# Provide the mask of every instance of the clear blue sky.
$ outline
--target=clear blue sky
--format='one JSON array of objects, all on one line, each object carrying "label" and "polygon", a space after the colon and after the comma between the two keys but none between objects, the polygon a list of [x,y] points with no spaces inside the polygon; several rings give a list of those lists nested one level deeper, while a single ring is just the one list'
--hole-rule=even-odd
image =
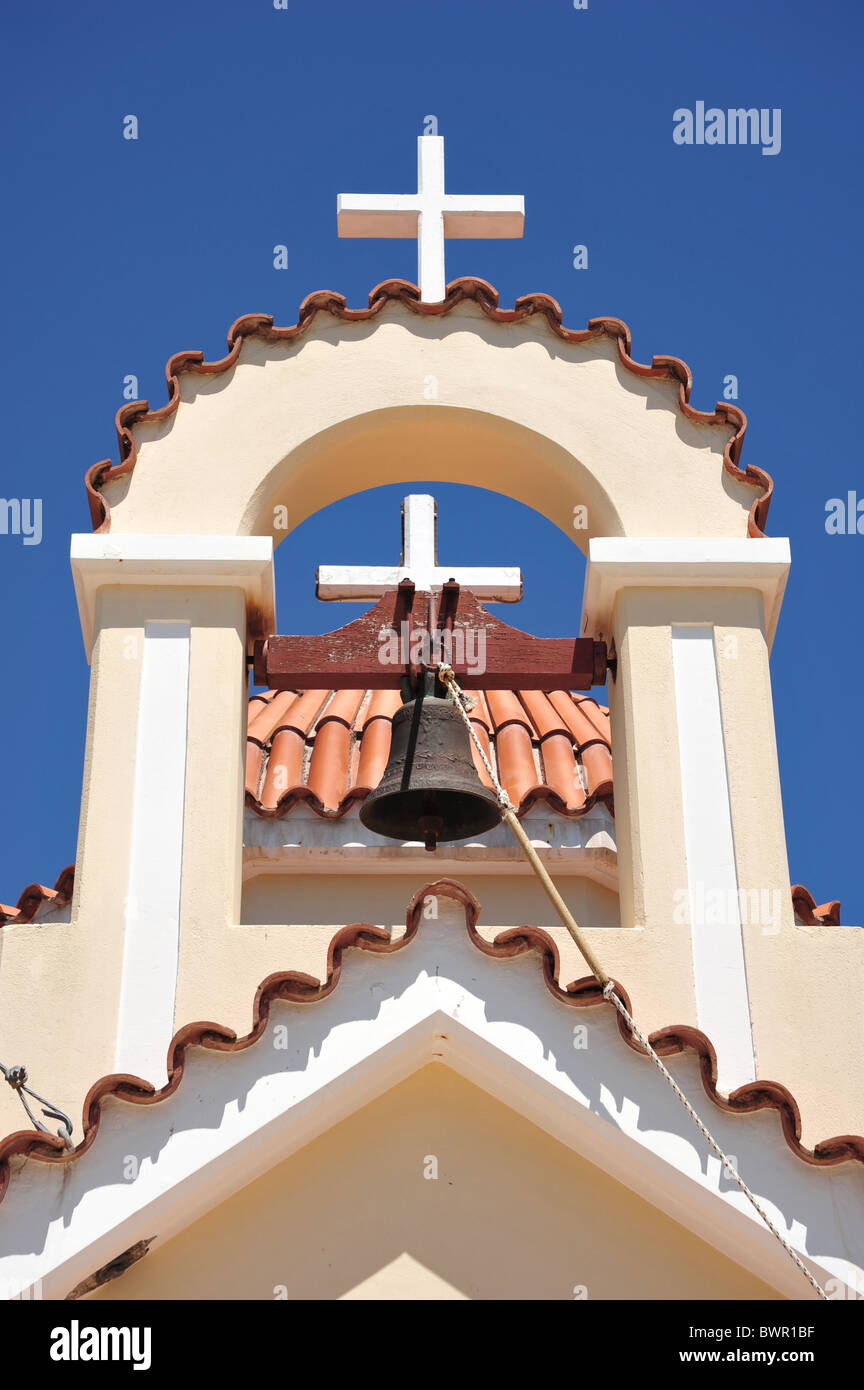
[{"label": "clear blue sky", "polygon": [[[42,544],[0,534],[5,679],[0,690],[4,811],[0,856],[0,900],[13,901],[30,880],[49,883],[75,855],[88,680],[68,562],[69,532],[90,530],[82,474],[92,462],[117,453],[112,421],[128,373],[154,407],[165,402],[164,360],[180,348],[222,356],[227,327],[238,314],[262,310],[289,324],[306,292],[329,287],[359,306],[380,279],[417,274],[414,243],[338,241],[334,205],[338,191],[411,192],[423,116],[435,114],[445,139],[450,192],[525,193],[528,218],[523,242],[449,243],[446,271],[491,279],[506,306],[522,293],[543,290],[560,300],[568,326],[609,314],[629,322],[638,359],[673,353],[692,367],[695,406],[711,410],[731,372],[750,420],[744,458],[771,471],[777,485],[767,530],[792,538],[793,568],[772,665],[791,874],[822,900],[840,896],[846,922],[864,921],[861,863],[860,613],[864,535],[827,536],[825,501],[864,487],[860,448],[861,171],[861,6],[850,1],[742,0],[674,7],[642,0],[593,0],[579,13],[570,0],[482,3],[315,0],[238,0],[44,3],[6,8],[3,83],[3,496],[43,499]],[[576,630],[583,564],[576,548],[539,516],[493,494],[438,486],[440,557],[460,563],[521,563],[529,597],[503,616],[543,634]],[[327,630],[344,620],[312,597],[317,563],[396,560],[400,487],[346,501],[307,521],[279,551],[282,630]],[[782,108],[782,150],[766,157],[758,147],[675,145],[672,112],[696,106]],[[572,269],[573,244],[589,246],[589,269]],[[139,140],[122,139],[124,115],[139,117]],[[288,269],[273,269],[273,245],[288,245]],[[542,582],[554,573],[558,600],[548,601]]]}]

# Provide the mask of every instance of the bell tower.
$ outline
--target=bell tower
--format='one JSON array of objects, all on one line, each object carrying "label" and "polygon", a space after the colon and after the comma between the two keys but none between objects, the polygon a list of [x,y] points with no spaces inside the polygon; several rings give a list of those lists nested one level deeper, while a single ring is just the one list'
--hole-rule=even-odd
[{"label": "bell tower", "polygon": [[[589,552],[585,594],[573,596],[573,634],[607,644],[618,664],[610,686],[620,930],[601,930],[612,967],[631,978],[649,1027],[674,1014],[712,1033],[727,1087],[753,1080],[756,1054],[770,1061],[776,1046],[777,958],[793,925],[767,662],[789,564],[789,543],[760,534],[767,486],[758,471],[736,466],[741,429],[730,406],[705,416],[687,405],[678,363],[634,364],[623,326],[606,320],[578,332],[562,328],[554,302],[537,295],[505,312],[482,282],[462,282],[432,313],[402,284],[381,286],[365,311],[346,311],[337,296],[312,296],[294,327],[280,330],[256,316],[235,324],[223,363],[172,359],[170,404],[153,413],[143,404],[121,411],[125,461],[96,471],[91,482],[97,531],[72,539],[72,564],[93,678],[72,931],[100,959],[100,999],[69,1000],[84,1019],[104,1010],[88,1070],[118,1069],[158,1077],[171,1031],[181,1018],[222,1009],[240,1023],[249,980],[231,1006],[235,953],[242,954],[244,662],[255,640],[277,631],[272,560],[277,511],[295,523],[342,494],[399,478],[440,477],[501,489],[543,512]],[[408,504],[404,563],[394,573],[319,570],[319,595],[369,599],[410,568],[430,586],[451,578],[433,564],[429,501]],[[518,595],[518,570],[480,574],[452,571],[500,601]],[[334,398],[327,363],[334,334],[339,335],[342,391]],[[442,386],[440,403],[424,403],[421,386],[431,367]],[[769,904],[770,920],[740,921],[740,903]],[[107,901],[115,905],[109,938],[92,934]],[[576,505],[587,511],[586,530],[571,529]]]},{"label": "bell tower", "polygon": [[[628,953],[648,949],[653,968],[680,990],[678,1016],[713,1025],[728,1086],[753,1079],[754,1051],[742,929],[734,908],[740,891],[779,904],[776,919],[748,924],[755,976],[774,973],[765,961],[792,923],[767,659],[789,563],[788,543],[753,534],[762,485],[727,461],[738,440],[727,410],[704,418],[680,401],[675,369],[663,365],[634,376],[615,323],[558,338],[557,356],[548,358],[552,309],[544,301],[501,312],[480,284],[454,288],[437,316],[418,316],[402,287],[384,287],[363,319],[342,318],[345,405],[362,398],[363,412],[336,423],[321,352],[338,310],[313,301],[301,313],[302,334],[241,320],[221,375],[208,370],[203,396],[195,363],[178,363],[170,414],[164,421],[141,412],[123,428],[135,445],[124,466],[105,473],[98,496],[111,506],[110,530],[72,541],[86,639],[96,657],[80,853],[84,856],[74,919],[109,898],[126,904],[128,944],[134,921],[160,964],[176,957],[177,1005],[192,982],[184,959],[221,931],[236,940],[242,863],[240,775],[243,658],[254,636],[274,631],[271,539],[277,505],[297,521],[344,490],[419,472],[507,488],[568,529],[575,504],[587,505],[589,526],[570,535],[588,545],[588,575],[582,610],[574,594],[574,632],[614,646],[619,670],[611,689],[622,935],[615,943],[623,971]],[[175,835],[173,880],[163,871],[165,808],[127,775],[131,764],[173,790],[174,822],[183,821],[182,860]],[[693,924],[680,895],[724,893],[721,920]],[[162,711],[148,699],[151,670],[155,690],[175,686],[171,756]],[[158,885],[174,906],[159,903],[158,917],[171,941],[155,946],[146,898]],[[445,389],[437,406],[416,403],[430,364]],[[125,946],[130,968],[158,982],[159,965],[147,966]],[[325,593],[338,592],[346,577],[325,570],[318,576]],[[366,597],[383,581],[374,574],[349,581]],[[285,416],[276,377],[286,378]],[[491,583],[513,586],[514,576],[498,575]],[[148,829],[146,804],[160,806]],[[189,692],[184,725],[180,690]],[[621,391],[621,371],[636,385]],[[167,766],[154,774],[158,749]]]},{"label": "bell tower", "polygon": [[[71,557],[92,679],[73,920],[57,959],[74,952],[76,968],[66,1007],[80,1024],[81,1054],[54,1086],[58,1103],[74,1113],[84,1078],[115,1070],[163,1080],[167,1042],[185,1018],[214,1016],[242,1029],[256,984],[278,966],[297,917],[363,916],[362,905],[292,907],[292,882],[282,880],[283,922],[254,923],[243,906],[248,862],[273,859],[275,828],[252,826],[259,848],[244,847],[245,673],[255,642],[276,632],[272,548],[293,524],[339,497],[382,483],[436,477],[504,491],[546,515],[588,553],[584,595],[573,594],[573,640],[604,644],[618,665],[608,685],[615,786],[614,857],[593,870],[616,899],[615,917],[580,899],[576,916],[615,976],[626,980],[645,1028],[683,1020],[712,1037],[724,1088],[790,1070],[787,1010],[834,936],[847,954],[852,941],[839,927],[800,939],[790,896],[768,662],[790,559],[788,542],[762,534],[769,483],[758,469],[737,464],[744,424],[729,405],[704,414],[687,403],[686,369],[673,358],[640,365],[618,320],[567,330],[553,301],[534,295],[505,310],[483,281],[463,281],[432,307],[401,282],[378,287],[366,309],[348,311],[337,295],[313,295],[288,329],[251,315],[232,326],[227,357],[213,364],[183,353],[169,363],[170,401],[155,412],[142,402],[121,411],[122,462],[90,473],[95,532],[72,537]],[[518,569],[481,573],[436,566],[430,502],[411,500],[407,508],[403,563],[392,571],[319,569],[319,595],[370,600],[410,570],[433,591],[453,577],[500,601],[519,595]],[[532,727],[520,702],[496,716],[500,751],[528,733],[541,760],[569,730],[563,713]],[[801,1075],[819,1111],[835,1108],[802,1054]],[[842,1054],[848,1045],[831,1009],[823,1025]],[[438,403],[425,401],[422,383],[431,370],[441,384]],[[367,750],[396,710],[392,703],[369,727]],[[340,392],[332,391],[331,352],[339,341]],[[331,742],[347,726],[325,712]],[[357,686],[330,666],[332,685]],[[588,525],[572,529],[577,505]]]},{"label": "bell tower", "polygon": [[[795,911],[787,861],[769,663],[790,563],[789,541],[764,534],[772,481],[756,463],[741,463],[745,417],[728,402],[702,412],[690,404],[690,371],[677,357],[634,358],[627,325],[608,317],[569,329],[554,299],[534,292],[505,307],[483,279],[444,280],[446,237],[522,233],[522,199],[447,195],[439,144],[420,146],[417,196],[342,196],[340,234],[417,236],[421,284],[384,281],[355,309],[335,292],[311,293],[287,327],[260,313],[236,319],[220,361],[185,351],[168,359],[166,403],[131,402],[118,412],[119,462],[101,461],[86,477],[94,531],[71,536],[70,556],[91,683],[74,893],[39,954],[41,1017],[30,1006],[36,919],[3,929],[0,998],[7,1047],[56,1108],[82,1120],[69,1153],[51,1136],[15,1133],[0,1143],[0,1199],[10,1172],[22,1195],[0,1254],[64,1299],[137,1250],[148,1274],[124,1272],[125,1288],[204,1287],[204,1296],[235,1296],[233,1252],[249,1237],[236,1194],[253,1193],[255,1219],[269,1225],[271,1169],[294,1165],[279,1191],[312,1191],[306,1159],[320,1139],[324,1174],[345,1167],[332,1131],[349,1118],[379,1209],[393,1211],[362,1111],[387,1096],[385,1122],[423,1135],[429,1097],[456,1121],[449,1132],[476,1193],[489,1177],[477,1159],[494,1128],[518,1142],[568,1196],[578,1186],[631,1213],[626,1258],[597,1243],[595,1287],[644,1294],[645,1253],[689,1230],[680,1268],[738,1298],[799,1291],[804,1259],[848,1281],[861,1275],[861,1209],[851,1199],[864,1151],[861,1085],[836,1088],[836,1074],[864,1075],[857,1015],[864,978],[864,937],[829,917]],[[521,598],[522,572],[441,563],[429,484],[454,481],[501,493],[539,512],[586,555],[584,592],[569,593],[570,634],[554,639],[517,631],[484,607]],[[375,605],[334,634],[281,636],[275,606],[274,547],[330,503],[394,482],[406,486],[400,564],[318,569],[317,596]],[[726,1190],[723,1167],[661,1081],[586,961],[598,960],[692,1103],[708,1104],[727,1152],[743,1153],[786,1248]],[[210,1217],[223,1260],[205,1272],[181,1242],[191,1221]],[[471,1288],[476,1228],[457,1210],[446,1233]],[[377,1287],[402,1289],[370,1234],[352,1268],[359,1289],[370,1260]],[[588,946],[582,958],[534,876],[538,861]],[[282,1207],[272,1232],[302,1229],[297,1250],[320,1252],[319,1227]],[[550,1250],[560,1247],[559,1209],[536,1212]],[[502,1259],[486,1259],[475,1286],[500,1290]],[[498,822],[503,791],[529,860]],[[2,1134],[19,1125],[16,1096],[1,1093]],[[440,1265],[438,1219],[419,1222]],[[174,1266],[149,1253],[151,1240],[173,1243]],[[130,1182],[121,1171],[130,1153],[148,1158]],[[475,1123],[476,1090],[495,1100]],[[330,1256],[315,1288],[334,1289]]]}]

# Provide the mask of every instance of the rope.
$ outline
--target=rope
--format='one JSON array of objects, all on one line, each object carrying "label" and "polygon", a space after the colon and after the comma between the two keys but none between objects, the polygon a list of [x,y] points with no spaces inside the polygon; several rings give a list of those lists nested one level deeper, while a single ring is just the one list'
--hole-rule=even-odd
[{"label": "rope", "polygon": [[612,1002],[627,1023],[634,1035],[666,1080],[705,1139],[720,1159],[724,1168],[757,1212],[769,1230],[776,1238],[804,1276],[823,1300],[829,1297],[770,1219],[729,1159],[714,1139],[659,1056],[638,1026],[615,991],[614,982],[610,981],[603,988],[604,997]]},{"label": "rope", "polygon": [[451,667],[442,661],[438,666],[438,678],[448,689],[490,778],[505,819],[510,826],[591,971],[603,988],[603,997],[614,1005],[645,1052],[661,1073],[704,1138],[719,1158],[725,1170],[820,1298],[827,1301],[828,1295],[775,1225],[738,1173],[734,1165],[712,1136],[646,1036],[637,1025],[616,991],[615,983],[601,967],[541,861],[516,815],[516,809],[500,782],[482,745],[463,702],[462,694]]}]

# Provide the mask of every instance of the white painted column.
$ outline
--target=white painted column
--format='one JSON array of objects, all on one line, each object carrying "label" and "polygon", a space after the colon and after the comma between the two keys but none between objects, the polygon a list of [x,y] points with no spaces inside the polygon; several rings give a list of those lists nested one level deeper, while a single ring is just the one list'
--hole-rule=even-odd
[{"label": "white painted column", "polygon": [[672,625],[672,645],[679,746],[693,965],[698,1024],[715,1045],[718,1059],[718,1087],[727,1091],[755,1079],[755,1060],[744,955],[739,896],[713,627]]},{"label": "white painted column", "polygon": [[168,1045],[173,1035],[179,946],[190,651],[190,626],[187,622],[155,621],[146,623],[142,661],[134,782],[132,831],[115,1063],[115,1070],[139,1076],[159,1086],[167,1081],[166,1059]]},{"label": "white painted column", "polygon": [[[669,1002],[648,989],[652,1026],[669,1024],[671,999],[680,1019],[698,1024],[718,1052],[719,1086],[728,1090],[754,1079],[754,1057],[762,1036],[771,1036],[772,998],[764,970],[758,975],[768,901],[773,932],[782,916],[791,918],[786,857],[767,664],[790,564],[789,542],[783,538],[601,537],[590,540],[581,633],[615,642],[619,670],[611,688],[622,924],[652,932],[669,984]],[[742,650],[734,671],[715,654],[716,633],[735,631]],[[760,706],[747,718],[748,690]]]}]

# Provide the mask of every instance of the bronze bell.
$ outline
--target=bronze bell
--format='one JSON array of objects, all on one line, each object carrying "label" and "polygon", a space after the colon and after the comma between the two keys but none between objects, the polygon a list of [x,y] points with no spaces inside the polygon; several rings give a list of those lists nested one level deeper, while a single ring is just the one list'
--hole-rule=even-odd
[{"label": "bronze bell", "polygon": [[428,693],[429,681],[424,690],[398,710],[393,719],[390,755],[380,784],[367,797],[360,810],[360,820],[370,831],[402,841],[422,840],[427,850],[434,851],[438,843],[457,840],[483,833],[498,824],[502,811],[494,794],[480,783],[473,762],[468,731],[452,700]]}]

